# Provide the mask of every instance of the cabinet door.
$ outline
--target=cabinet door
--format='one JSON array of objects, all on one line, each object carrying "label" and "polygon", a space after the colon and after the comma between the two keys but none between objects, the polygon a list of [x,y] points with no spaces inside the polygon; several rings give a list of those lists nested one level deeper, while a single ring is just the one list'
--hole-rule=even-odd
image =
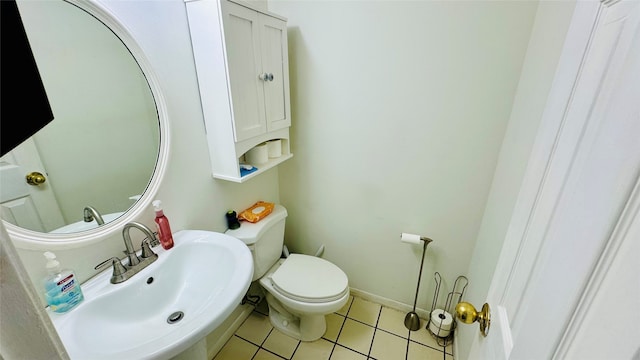
[{"label": "cabinet door", "polygon": [[227,56],[227,63],[231,97],[230,101],[233,112],[235,142],[242,141],[267,132],[264,108],[263,81],[259,77],[262,73],[259,14],[252,10],[228,1],[222,1],[225,45]]},{"label": "cabinet door", "polygon": [[272,131],[290,126],[289,82],[288,59],[288,51],[286,22],[276,18],[264,15],[260,15],[262,58],[263,72],[269,74],[269,80],[264,82],[264,95],[267,130]]}]

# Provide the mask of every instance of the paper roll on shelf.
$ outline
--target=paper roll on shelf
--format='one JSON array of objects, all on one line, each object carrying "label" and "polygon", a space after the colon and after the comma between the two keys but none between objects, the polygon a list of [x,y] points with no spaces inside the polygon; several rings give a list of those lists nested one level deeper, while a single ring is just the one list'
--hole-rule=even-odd
[{"label": "paper roll on shelf", "polygon": [[439,337],[446,337],[450,335],[453,325],[453,316],[449,313],[441,309],[436,309],[430,314],[429,330],[435,335]]},{"label": "paper roll on shelf", "polygon": [[267,143],[262,143],[249,150],[245,155],[246,160],[249,164],[254,165],[258,165],[266,163],[268,160],[268,150]]},{"label": "paper roll on shelf", "polygon": [[267,142],[268,148],[268,157],[271,158],[278,158],[283,155],[282,154],[282,142],[280,139],[272,140],[271,140]]},{"label": "paper roll on shelf", "polygon": [[421,242],[422,240],[420,235],[406,233],[402,233],[400,238],[402,242],[416,244],[421,244]]}]

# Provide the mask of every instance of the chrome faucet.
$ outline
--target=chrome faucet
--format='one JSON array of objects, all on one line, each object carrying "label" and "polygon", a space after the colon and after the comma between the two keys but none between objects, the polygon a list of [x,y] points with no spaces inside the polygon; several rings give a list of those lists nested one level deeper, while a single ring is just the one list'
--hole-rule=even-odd
[{"label": "chrome faucet", "polygon": [[[120,259],[114,257],[106,260],[96,266],[95,271],[110,263],[113,265],[113,271],[111,279],[111,283],[116,284],[127,280],[153,262],[159,257],[150,247],[159,245],[159,240],[155,237],[155,233],[150,230],[146,225],[136,222],[129,222],[124,227],[122,232],[126,250],[125,251],[128,258],[128,264],[123,265]],[[141,254],[139,258],[132,244],[129,232],[131,228],[135,228],[143,232],[146,236],[141,245]]]},{"label": "chrome faucet", "polygon": [[85,206],[84,211],[84,222],[91,222],[95,219],[98,225],[99,226],[103,225],[104,221],[102,217],[98,211],[94,208],[91,206]]}]

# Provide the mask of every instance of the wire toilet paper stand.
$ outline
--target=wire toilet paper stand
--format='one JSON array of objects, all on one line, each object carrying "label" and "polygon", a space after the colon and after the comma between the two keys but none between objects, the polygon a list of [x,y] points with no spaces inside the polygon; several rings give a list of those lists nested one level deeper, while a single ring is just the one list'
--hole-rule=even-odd
[{"label": "wire toilet paper stand", "polygon": [[[427,323],[426,328],[439,345],[444,347],[451,343],[452,343],[456,322],[452,322],[449,329],[444,327],[444,317],[439,317],[440,320],[433,321],[431,314],[436,310],[437,303],[442,282],[442,277],[438,272],[434,272],[435,287],[429,319]],[[461,275],[456,278],[451,292],[448,293],[443,310],[450,314],[454,314],[456,304],[461,301],[468,283],[468,279],[464,276]],[[446,331],[450,331],[446,337],[437,336]],[[437,331],[432,331],[432,322],[433,322],[433,326]]]}]

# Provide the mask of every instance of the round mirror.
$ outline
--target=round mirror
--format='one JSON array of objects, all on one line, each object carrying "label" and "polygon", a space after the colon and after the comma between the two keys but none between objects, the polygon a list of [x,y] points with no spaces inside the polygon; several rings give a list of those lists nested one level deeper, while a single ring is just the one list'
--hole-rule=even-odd
[{"label": "round mirror", "polygon": [[152,199],[164,170],[164,160],[168,153],[167,121],[162,98],[149,64],[140,48],[126,29],[98,4],[84,0],[57,0],[53,1],[18,1],[18,7],[55,119],[29,139],[0,159],[2,218],[12,238],[36,242],[74,242],[95,238],[96,234],[114,231],[143,210]]}]

